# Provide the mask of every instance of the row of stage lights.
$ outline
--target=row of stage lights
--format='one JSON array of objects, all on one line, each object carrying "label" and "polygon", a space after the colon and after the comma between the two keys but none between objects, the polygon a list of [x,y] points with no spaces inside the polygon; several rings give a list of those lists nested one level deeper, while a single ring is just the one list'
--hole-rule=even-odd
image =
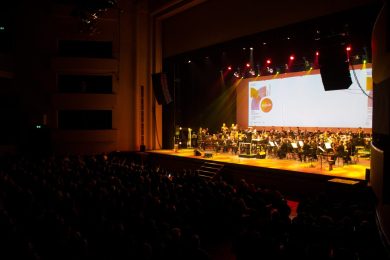
[{"label": "row of stage lights", "polygon": [[[296,71],[310,71],[314,69],[318,69],[319,65],[318,61],[320,53],[319,51],[315,51],[315,57],[313,62],[311,62],[304,57],[302,57],[303,62],[301,64],[297,64],[298,69],[293,69],[294,63],[296,56],[292,53],[288,58],[288,62],[281,66],[272,66],[272,58],[266,58],[265,65],[262,70],[259,64],[256,65],[256,71],[251,63],[246,63],[244,69],[240,69],[240,66],[234,71],[233,75],[237,78],[254,77],[258,77],[264,75],[275,75],[279,74],[283,72],[286,73]],[[350,60],[350,56],[352,48],[349,44],[345,49],[348,61]],[[356,55],[352,57],[352,62],[361,61],[361,56]],[[367,57],[363,57],[362,63],[367,63]],[[227,69],[228,72],[233,70],[232,66],[228,66]],[[254,48],[249,48],[252,50]]]},{"label": "row of stage lights", "polygon": [[[291,54],[288,59],[288,63],[286,63],[282,66],[272,66],[272,58],[266,58],[265,64],[263,68],[258,64],[254,66],[250,63],[246,63],[243,69],[239,67],[235,70],[233,74],[236,78],[251,77],[260,76],[265,74],[266,75],[278,74],[282,71],[286,72],[292,72],[292,68],[294,64],[296,58],[294,54]],[[312,70],[313,68],[318,66],[318,59],[319,53],[317,50],[315,61],[311,63],[304,57],[302,58],[303,62],[301,65],[303,65],[303,70]],[[226,71],[233,71],[233,66],[228,66]]]},{"label": "row of stage lights", "polygon": [[[320,68],[318,63],[320,52],[316,50],[314,61],[310,62],[306,57],[302,57],[302,62],[297,64],[296,60],[296,56],[292,53],[288,58],[288,62],[281,66],[272,65],[272,59],[268,57],[265,61],[263,67],[258,64],[254,66],[253,61],[245,64],[244,66],[235,68],[234,70],[233,66],[228,66],[221,70],[226,75],[232,72],[234,77],[238,78],[255,77],[269,75],[275,75],[285,72],[283,73],[302,71],[309,71]],[[351,55],[352,46],[348,45],[345,49],[347,55],[347,59],[353,63],[367,63],[367,54],[357,55]],[[189,59],[187,63],[192,63]],[[251,52],[254,48],[250,48]]]}]

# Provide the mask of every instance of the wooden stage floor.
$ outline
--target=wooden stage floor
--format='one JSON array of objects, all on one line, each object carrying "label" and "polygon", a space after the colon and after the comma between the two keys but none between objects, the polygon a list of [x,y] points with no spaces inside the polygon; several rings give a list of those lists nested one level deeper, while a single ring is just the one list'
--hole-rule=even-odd
[{"label": "wooden stage floor", "polygon": [[204,158],[204,152],[201,152],[201,156],[195,156],[194,149],[179,149],[178,151],[170,150],[153,150],[147,152],[152,153],[203,160],[225,163],[226,164],[233,164],[274,169],[283,170],[316,175],[329,176],[335,178],[349,179],[362,181],[366,180],[366,170],[370,168],[370,162],[369,158],[358,158],[354,163],[348,164],[344,164],[342,161],[336,162],[330,171],[328,163],[320,160],[316,160],[312,162],[302,162],[298,160],[290,159],[266,158],[265,159],[249,158],[240,157],[237,155],[229,153],[213,153],[211,158]]}]

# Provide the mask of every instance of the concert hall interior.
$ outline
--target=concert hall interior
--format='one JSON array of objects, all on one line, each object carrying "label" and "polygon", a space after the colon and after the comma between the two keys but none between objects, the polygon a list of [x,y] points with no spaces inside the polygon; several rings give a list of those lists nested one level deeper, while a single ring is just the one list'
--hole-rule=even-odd
[{"label": "concert hall interior", "polygon": [[0,4],[0,186],[0,259],[228,259],[360,259],[390,260],[390,179],[389,175],[390,103],[390,18],[388,0],[297,1],[207,0],[7,0]]}]

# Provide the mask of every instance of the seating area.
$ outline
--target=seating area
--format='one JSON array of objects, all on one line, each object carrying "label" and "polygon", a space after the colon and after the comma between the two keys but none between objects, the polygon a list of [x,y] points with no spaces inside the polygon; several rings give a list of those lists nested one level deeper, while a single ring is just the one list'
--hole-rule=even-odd
[{"label": "seating area", "polygon": [[0,259],[7,259],[222,259],[215,255],[215,247],[225,240],[224,252],[233,259],[387,259],[379,238],[375,221],[374,200],[367,194],[339,197],[320,191],[314,196],[299,198],[296,215],[292,215],[288,200],[281,191],[248,182],[242,178],[238,183],[229,183],[221,177],[216,179],[202,178],[192,169],[163,169],[157,165],[140,160],[136,155],[119,156],[115,154],[101,154],[94,156],[68,156],[41,158],[11,157],[1,158],[0,169]]}]

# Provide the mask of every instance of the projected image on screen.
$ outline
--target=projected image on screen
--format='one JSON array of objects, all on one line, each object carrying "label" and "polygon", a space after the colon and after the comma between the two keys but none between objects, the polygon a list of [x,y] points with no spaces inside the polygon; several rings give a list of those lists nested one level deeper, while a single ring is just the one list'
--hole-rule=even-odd
[{"label": "projected image on screen", "polygon": [[367,96],[371,96],[372,81],[371,68],[368,69],[357,69],[351,73],[352,84],[348,89],[329,91],[325,91],[322,82],[320,74],[311,74],[300,76],[280,78],[249,82],[248,91],[248,126],[286,126],[311,127],[372,128],[372,99]]}]

